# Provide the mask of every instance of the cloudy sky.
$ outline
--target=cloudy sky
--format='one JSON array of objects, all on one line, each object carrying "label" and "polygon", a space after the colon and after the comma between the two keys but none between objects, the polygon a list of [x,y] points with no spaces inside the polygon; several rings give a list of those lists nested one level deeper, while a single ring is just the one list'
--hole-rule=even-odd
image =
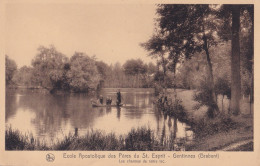
[{"label": "cloudy sky", "polygon": [[37,49],[40,45],[47,46],[53,44],[57,49],[68,57],[72,56],[75,51],[84,52],[91,56],[95,54],[98,60],[102,60],[108,64],[118,62],[122,64],[128,59],[134,58],[140,58],[147,62],[151,61],[151,57],[147,57],[147,52],[139,46],[140,43],[147,41],[153,32],[156,6],[152,4],[104,4],[100,5],[94,4],[31,4],[13,4],[7,4],[5,10],[5,16],[6,20],[5,25],[6,30],[5,43],[5,52],[10,58],[15,60],[19,67],[26,65],[30,65],[32,59],[37,53]]}]

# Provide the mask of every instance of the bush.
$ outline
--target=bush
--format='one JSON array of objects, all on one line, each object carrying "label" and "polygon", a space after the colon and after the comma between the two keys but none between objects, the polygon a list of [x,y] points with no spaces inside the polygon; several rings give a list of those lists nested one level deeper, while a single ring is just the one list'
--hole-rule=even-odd
[{"label": "bush", "polygon": [[203,106],[207,106],[208,108],[207,114],[209,118],[212,118],[216,116],[216,114],[215,110],[218,110],[218,108],[217,104],[213,99],[211,95],[212,95],[212,89],[211,89],[209,84],[208,84],[207,80],[202,80],[199,88],[199,92],[198,92],[193,95],[193,99],[198,102],[193,108],[194,110],[198,110],[199,108]]},{"label": "bush", "polygon": [[152,129],[141,128],[136,129],[132,129],[128,134],[125,139],[125,150],[136,151],[140,150],[147,151],[154,149],[153,144],[157,145],[160,144],[156,141],[155,140],[153,133],[151,130]]},{"label": "bush", "polygon": [[223,115],[221,115],[214,119],[208,119],[206,118],[200,121],[192,126],[193,130],[196,134],[197,137],[201,137],[218,133],[219,132],[227,132],[232,129],[237,129],[235,128],[239,127],[239,124],[235,122],[229,117],[225,115],[221,114]]},{"label": "bush", "polygon": [[185,119],[186,115],[185,110],[180,99],[175,98],[173,102],[172,99],[167,97],[168,96],[162,95],[160,96],[159,97],[157,103],[156,103],[159,110],[163,112],[166,115],[173,117],[178,117],[180,119]]},{"label": "bush", "polygon": [[32,135],[23,135],[17,130],[13,130],[10,126],[5,132],[5,144],[6,150],[34,150],[38,149],[45,150],[51,149],[50,148],[46,146],[47,145],[43,142],[40,142],[35,139]]}]

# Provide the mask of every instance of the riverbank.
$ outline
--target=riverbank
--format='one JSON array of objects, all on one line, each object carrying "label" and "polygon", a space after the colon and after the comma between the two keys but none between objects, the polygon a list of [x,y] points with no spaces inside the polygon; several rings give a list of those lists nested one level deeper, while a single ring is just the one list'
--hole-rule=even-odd
[{"label": "riverbank", "polygon": [[[233,127],[228,128],[228,127],[212,134],[206,135],[205,136],[196,138],[193,144],[188,147],[187,148],[188,151],[213,151],[217,150],[224,151],[230,150],[228,151],[241,151],[239,150],[248,151],[252,151],[253,149],[253,117],[249,115],[240,115],[237,117],[232,117],[231,116],[230,121],[235,124]],[[242,147],[242,146],[248,144],[250,145],[246,147]],[[231,145],[236,145],[232,147],[231,146]],[[209,122],[207,123],[211,123],[213,122]],[[243,142],[246,141],[245,143]],[[238,148],[241,147],[243,148]]]},{"label": "riverbank", "polygon": [[[185,150],[192,151],[204,151],[227,150],[231,150],[237,151],[241,150],[246,151],[253,151],[253,121],[254,119],[253,114],[253,110],[250,110],[250,105],[248,99],[242,99],[240,104],[241,114],[237,116],[228,116],[229,99],[224,98],[223,103],[223,108],[221,103],[222,98],[220,95],[218,98],[218,105],[222,114],[214,119],[207,118],[207,108],[208,107],[204,106],[197,110],[192,109],[197,104],[192,98],[195,91],[189,90],[183,90],[177,89],[177,96],[182,102],[186,116],[186,120],[192,125],[192,130],[196,133],[196,137],[192,144],[187,146]],[[230,148],[230,146],[236,144],[236,146]],[[247,140],[244,145],[242,142]]]}]

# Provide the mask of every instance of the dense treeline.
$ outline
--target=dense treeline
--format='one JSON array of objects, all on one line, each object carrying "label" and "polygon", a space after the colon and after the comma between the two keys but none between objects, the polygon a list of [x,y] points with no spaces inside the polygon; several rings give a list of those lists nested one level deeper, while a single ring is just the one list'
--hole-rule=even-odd
[{"label": "dense treeline", "polygon": [[102,87],[121,88],[142,88],[153,87],[155,74],[157,71],[157,67],[152,63],[145,64],[141,59],[132,59],[127,61],[122,65],[119,63],[108,65],[102,61],[97,61],[95,57],[91,57],[84,53],[79,52],[75,52],[73,56],[69,58],[57,50],[54,46],[46,47],[40,46],[38,49],[38,53],[32,61],[31,66],[24,66],[18,69],[16,63],[7,56],[6,57],[6,86],[11,87],[22,86],[28,88],[43,88],[53,93],[57,91],[80,92],[88,92]]}]

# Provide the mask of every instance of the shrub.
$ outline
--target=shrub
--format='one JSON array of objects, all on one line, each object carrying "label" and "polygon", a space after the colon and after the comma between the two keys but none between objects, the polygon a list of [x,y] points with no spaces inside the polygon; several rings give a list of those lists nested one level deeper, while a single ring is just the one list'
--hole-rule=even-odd
[{"label": "shrub", "polygon": [[215,110],[218,110],[217,102],[216,104],[212,97],[212,90],[208,82],[205,79],[201,81],[201,84],[199,88],[199,92],[198,92],[193,95],[193,99],[198,102],[193,108],[194,110],[198,110],[199,108],[203,106],[207,106],[208,107],[207,116],[211,118],[215,117],[216,113]]}]

